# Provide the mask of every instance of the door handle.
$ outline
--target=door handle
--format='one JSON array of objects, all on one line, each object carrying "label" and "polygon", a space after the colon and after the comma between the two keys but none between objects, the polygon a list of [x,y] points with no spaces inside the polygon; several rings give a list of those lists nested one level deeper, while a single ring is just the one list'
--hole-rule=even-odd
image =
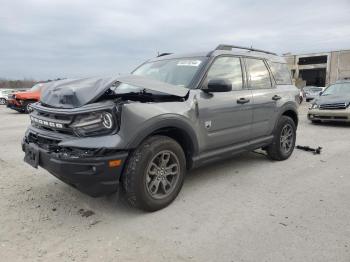
[{"label": "door handle", "polygon": [[281,96],[277,95],[275,95],[272,97],[273,98],[271,99],[276,101],[281,99]]},{"label": "door handle", "polygon": [[250,99],[243,98],[239,98],[237,101],[238,104],[244,104],[250,102]]}]

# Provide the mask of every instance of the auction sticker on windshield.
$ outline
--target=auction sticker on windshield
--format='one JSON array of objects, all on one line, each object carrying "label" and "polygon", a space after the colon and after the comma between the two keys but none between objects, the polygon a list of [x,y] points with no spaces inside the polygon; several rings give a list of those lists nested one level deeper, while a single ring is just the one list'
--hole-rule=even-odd
[{"label": "auction sticker on windshield", "polygon": [[198,67],[200,65],[201,61],[199,60],[182,60],[178,62],[177,65],[178,66],[191,66]]}]

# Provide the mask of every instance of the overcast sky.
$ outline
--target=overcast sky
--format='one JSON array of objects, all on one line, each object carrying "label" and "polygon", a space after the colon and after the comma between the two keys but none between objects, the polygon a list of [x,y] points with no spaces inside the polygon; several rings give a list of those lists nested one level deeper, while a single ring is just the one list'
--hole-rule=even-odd
[{"label": "overcast sky", "polygon": [[155,56],[158,52],[175,52],[175,53],[210,50],[220,43],[251,46],[280,53],[303,53],[344,49],[350,49],[350,0],[317,0],[292,1],[244,0],[239,1],[223,0],[180,0],[168,1],[146,0],[142,1],[124,0],[102,0],[98,1],[78,0],[0,0],[0,77],[15,79],[30,78],[39,79],[109,75],[128,72],[145,60]]}]

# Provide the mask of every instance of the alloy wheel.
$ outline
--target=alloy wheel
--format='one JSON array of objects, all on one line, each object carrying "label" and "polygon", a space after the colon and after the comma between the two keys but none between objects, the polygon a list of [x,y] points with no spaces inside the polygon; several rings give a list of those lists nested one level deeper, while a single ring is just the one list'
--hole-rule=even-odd
[{"label": "alloy wheel", "polygon": [[26,110],[29,114],[30,113],[34,110],[31,108],[31,103],[30,103],[26,105]]},{"label": "alloy wheel", "polygon": [[168,150],[163,150],[165,151],[161,151],[154,156],[150,162],[146,171],[146,182],[145,180],[147,190],[151,197],[155,199],[164,199],[172,193],[176,186],[179,179],[180,171],[180,163],[178,157],[172,152]]},{"label": "alloy wheel", "polygon": [[282,129],[280,137],[280,147],[282,151],[286,154],[288,154],[292,148],[293,147],[294,137],[293,128],[290,124],[286,124]]}]

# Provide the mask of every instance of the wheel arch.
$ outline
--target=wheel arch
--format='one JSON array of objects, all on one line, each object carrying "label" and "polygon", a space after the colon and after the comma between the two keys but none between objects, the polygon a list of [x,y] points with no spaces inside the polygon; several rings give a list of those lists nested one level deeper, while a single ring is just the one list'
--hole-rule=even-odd
[{"label": "wheel arch", "polygon": [[132,141],[128,147],[133,148],[137,148],[143,141],[151,136],[158,135],[162,135],[167,136],[173,139],[179,143],[185,153],[187,168],[191,168],[192,164],[192,157],[198,153],[198,149],[199,147],[198,143],[198,139],[195,131],[187,121],[181,119],[175,118],[168,118],[166,119],[157,121],[153,124],[144,129],[141,128],[136,137]]},{"label": "wheel arch", "polygon": [[298,126],[298,114],[293,110],[289,109],[285,111],[282,114],[282,116],[287,116],[291,118],[294,122],[296,127]]},{"label": "wheel arch", "polygon": [[298,112],[297,108],[294,104],[288,103],[281,108],[278,120],[281,116],[287,116],[291,118],[294,122],[296,127],[298,126],[299,119],[298,116]]}]

